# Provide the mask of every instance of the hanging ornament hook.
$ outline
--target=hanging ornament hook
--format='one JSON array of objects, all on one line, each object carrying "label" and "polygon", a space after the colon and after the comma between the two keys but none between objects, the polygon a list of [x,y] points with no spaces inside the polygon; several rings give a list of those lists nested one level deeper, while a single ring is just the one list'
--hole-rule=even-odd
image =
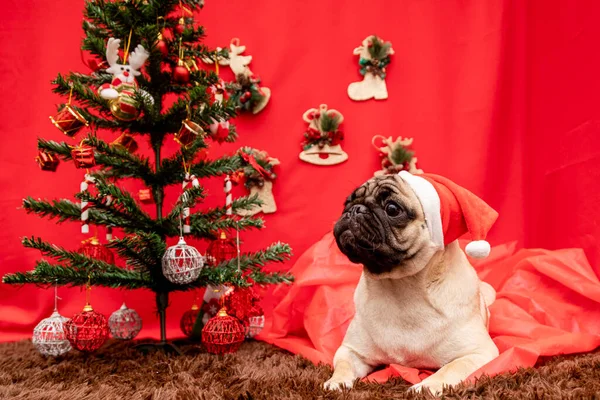
[{"label": "hanging ornament hook", "polygon": [[67,105],[69,105],[71,104],[73,89],[74,89],[74,85],[73,82],[69,82],[69,83],[70,90],[69,97]]},{"label": "hanging ornament hook", "polygon": [[58,302],[59,298],[60,299],[62,298],[58,297],[58,279],[55,280],[54,291],[54,312],[58,312],[57,306]]},{"label": "hanging ornament hook", "polygon": [[90,303],[91,291],[91,274],[88,274],[88,280],[86,286],[86,304],[83,309],[84,312],[94,311]]},{"label": "hanging ornament hook", "polygon": [[237,259],[237,264],[238,274],[241,270],[240,263],[240,247],[239,228],[239,221],[236,220],[236,239]]},{"label": "hanging ornament hook", "polygon": [[123,64],[126,64],[129,52],[131,41],[133,28],[131,28],[130,31],[127,42],[126,47],[124,51]]}]

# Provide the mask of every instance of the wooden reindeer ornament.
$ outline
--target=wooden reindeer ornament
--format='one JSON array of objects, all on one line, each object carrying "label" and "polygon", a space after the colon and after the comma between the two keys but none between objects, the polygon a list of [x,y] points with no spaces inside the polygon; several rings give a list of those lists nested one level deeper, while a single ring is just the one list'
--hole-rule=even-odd
[{"label": "wooden reindeer ornament", "polygon": [[[228,58],[220,57],[217,58],[217,64],[225,66],[229,66],[235,76],[236,81],[225,85],[230,95],[229,97],[239,109],[256,114],[264,109],[270,100],[271,94],[271,90],[267,87],[261,87],[259,78],[254,75],[248,66],[252,60],[252,55],[243,55],[247,47],[242,45],[237,37],[231,40],[228,52]],[[215,62],[208,58],[203,58],[204,62],[210,64]],[[221,51],[221,47],[216,50]]]},{"label": "wooden reindeer ornament", "polygon": [[378,153],[381,159],[381,165],[382,169],[375,172],[373,176],[378,176],[388,174],[396,174],[404,169],[412,174],[422,174],[423,170],[417,168],[417,157],[414,156],[414,152],[408,148],[413,144],[413,138],[405,138],[399,137],[394,141],[391,136],[387,138],[381,135],[375,135],[372,139],[372,145]]},{"label": "wooden reindeer ornament", "polygon": [[390,57],[394,52],[389,42],[384,42],[374,34],[364,39],[361,46],[354,49],[353,54],[359,56],[359,60],[360,72],[363,76],[363,80],[359,82],[354,82],[349,85],[347,91],[350,98],[356,101],[363,101],[373,98],[376,100],[388,99],[388,94],[385,80],[386,74],[386,68],[390,61]]},{"label": "wooden reindeer ornament", "polygon": [[303,118],[309,125],[304,135],[303,150],[298,157],[303,161],[317,165],[333,165],[341,163],[348,159],[348,155],[342,149],[340,144],[344,137],[342,132],[339,127],[343,121],[343,116],[338,110],[330,109],[329,111],[326,104],[321,104],[318,109],[314,108],[309,109],[303,114]]}]

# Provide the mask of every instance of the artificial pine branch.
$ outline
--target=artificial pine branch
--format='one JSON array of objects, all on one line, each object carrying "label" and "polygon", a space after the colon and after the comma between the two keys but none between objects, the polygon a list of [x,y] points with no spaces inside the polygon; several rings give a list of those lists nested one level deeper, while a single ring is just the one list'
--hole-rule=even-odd
[{"label": "artificial pine branch", "polygon": [[[98,210],[104,214],[121,220],[120,226],[128,232],[143,230],[156,231],[160,230],[160,225],[141,209],[136,201],[131,195],[115,185],[106,183],[103,179],[96,177],[96,187],[98,191],[98,195],[93,195],[89,192],[81,192],[76,195],[77,198],[90,203],[94,210]],[[110,195],[111,202],[107,201]]]},{"label": "artificial pine branch", "polygon": [[99,139],[95,135],[91,134],[87,138],[87,143],[94,147],[97,164],[103,165],[111,169],[111,176],[120,178],[129,177],[135,177],[139,178],[148,186],[154,185],[154,172],[150,166],[148,158],[135,155],[123,148],[109,144]]},{"label": "artificial pine branch", "polygon": [[254,281],[257,284],[278,284],[282,283],[289,284],[293,283],[294,279],[293,275],[289,273],[273,272],[266,273],[259,271],[254,271],[248,275],[250,279]]},{"label": "artificial pine branch", "polygon": [[[241,254],[239,262],[239,269],[242,271],[252,270],[254,272],[258,271],[259,267],[263,267],[266,263],[273,262],[283,262],[289,259],[292,255],[290,245],[278,242],[265,249],[252,253]],[[231,268],[233,267],[238,268],[238,262],[237,257],[217,265],[217,269],[222,267]]]},{"label": "artificial pine branch", "polygon": [[[240,217],[239,219],[235,220],[231,218],[225,218],[214,221],[208,221],[199,213],[195,213],[190,216],[191,223],[190,226],[192,236],[202,239],[216,239],[218,231],[238,228],[240,230],[246,230],[251,228],[260,229],[264,228],[264,219],[253,217]],[[165,219],[165,226],[163,227],[169,236],[175,236],[178,234],[179,230],[178,224],[167,224]]]},{"label": "artificial pine branch", "polygon": [[97,109],[100,112],[108,115],[109,106],[108,101],[99,96],[93,89],[88,86],[83,84],[77,78],[69,81],[59,73],[57,77],[52,83],[55,85],[54,92],[65,96],[71,92],[71,84],[73,91],[73,96],[81,103],[89,107]]},{"label": "artificial pine branch", "polygon": [[[257,194],[250,196],[245,196],[237,198],[232,201],[232,209],[233,213],[243,210],[248,211],[254,209],[254,207],[261,206],[262,202],[259,198]],[[197,215],[201,216],[207,220],[213,220],[224,217],[226,216],[227,206],[221,207],[216,207],[203,210]]]},{"label": "artificial pine branch", "polygon": [[54,200],[50,201],[38,199],[33,199],[32,197],[23,198],[23,207],[27,213],[34,213],[39,215],[42,217],[49,217],[49,219],[57,218],[59,223],[69,220],[75,221],[81,219],[81,209],[79,205],[67,200]]},{"label": "artificial pine branch", "polygon": [[[241,165],[241,158],[237,155],[232,156],[224,156],[218,159],[212,160],[207,160],[191,165],[191,169],[190,173],[194,175],[198,178],[202,178],[234,173]],[[165,159],[162,164],[160,171],[157,175],[157,181],[167,185],[181,183],[185,176],[185,172],[182,167],[182,163],[177,164],[177,155],[175,158]]]},{"label": "artificial pine branch", "polygon": [[141,273],[127,270],[115,267],[112,271],[87,271],[73,268],[69,266],[51,264],[44,260],[40,260],[33,271],[23,272],[17,272],[12,274],[8,274],[3,276],[2,282],[6,284],[34,284],[45,287],[53,285],[68,286],[83,286],[87,285],[88,281],[93,285],[114,288],[138,289],[151,287],[152,282]]},{"label": "artificial pine branch", "polygon": [[144,233],[137,233],[139,234],[114,239],[106,246],[115,249],[120,256],[127,259],[128,264],[137,270],[144,271],[150,271],[159,267],[162,256],[166,250],[166,246],[163,240],[157,235],[153,233],[148,234]]},{"label": "artificial pine branch", "polygon": [[[81,210],[80,205],[64,199],[47,201],[49,200],[36,200],[31,197],[28,197],[23,200],[23,207],[27,213],[34,213],[50,219],[58,218],[58,224],[67,220],[79,222],[81,218]],[[130,225],[130,220],[107,214],[97,209],[92,208],[88,210],[89,214],[88,222],[93,224],[105,226],[119,226],[134,229],[136,228]]]},{"label": "artificial pine branch", "polygon": [[186,189],[179,197],[177,202],[165,219],[166,220],[170,221],[171,224],[178,224],[179,218],[183,211],[183,208],[190,208],[195,206],[197,201],[204,198],[206,194],[204,188],[200,187],[196,188],[192,187]]},{"label": "artificial pine branch", "polygon": [[44,255],[54,258],[58,261],[63,262],[68,261],[73,269],[89,271],[92,270],[99,272],[113,272],[119,268],[112,264],[92,258],[86,256],[75,251],[69,251],[56,245],[52,245],[45,242],[38,238],[32,236],[31,238],[25,238],[21,241],[24,247],[36,249],[40,251]]}]

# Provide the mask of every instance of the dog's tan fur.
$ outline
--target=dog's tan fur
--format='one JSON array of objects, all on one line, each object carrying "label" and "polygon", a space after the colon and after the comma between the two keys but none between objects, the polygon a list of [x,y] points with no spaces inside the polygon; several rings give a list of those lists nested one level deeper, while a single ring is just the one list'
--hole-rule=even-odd
[{"label": "dog's tan fur", "polygon": [[325,388],[336,389],[343,386],[351,387],[356,379],[364,377],[379,365],[395,363],[410,367],[439,369],[437,372],[412,388],[419,389],[426,388],[438,394],[444,386],[457,384],[498,355],[498,351],[487,330],[488,314],[487,308],[494,299],[494,291],[490,286],[481,282],[456,241],[441,250],[435,248],[426,229],[424,215],[419,202],[412,189],[397,176],[386,176],[372,179],[365,184],[352,203],[368,204],[373,201],[382,186],[395,185],[392,198],[414,211],[416,216],[407,226],[387,232],[388,242],[409,244],[410,252],[417,251],[416,256],[387,272],[376,274],[371,273],[365,268],[356,289],[354,297],[356,312],[343,341],[334,358],[334,374],[325,384]]}]

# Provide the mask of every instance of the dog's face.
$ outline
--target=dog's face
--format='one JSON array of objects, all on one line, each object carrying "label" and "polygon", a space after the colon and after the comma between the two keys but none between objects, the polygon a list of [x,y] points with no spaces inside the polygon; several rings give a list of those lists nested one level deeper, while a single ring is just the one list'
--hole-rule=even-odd
[{"label": "dog's face", "polygon": [[366,272],[374,279],[399,278],[416,274],[424,267],[436,251],[435,247],[431,241],[420,202],[409,185],[404,182],[398,175],[383,175],[371,179],[355,190],[346,200],[343,213],[334,228],[334,234],[339,248],[352,262],[363,264]]}]

